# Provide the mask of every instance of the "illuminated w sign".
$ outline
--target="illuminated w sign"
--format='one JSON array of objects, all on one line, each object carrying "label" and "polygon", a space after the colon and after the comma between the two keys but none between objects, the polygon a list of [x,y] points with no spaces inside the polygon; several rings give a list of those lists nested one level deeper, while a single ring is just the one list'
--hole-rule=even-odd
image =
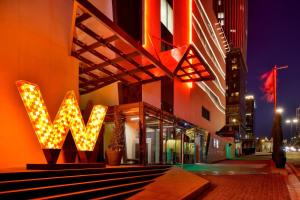
[{"label": "illuminated w sign", "polygon": [[107,107],[100,105],[94,106],[86,126],[85,125],[78,105],[74,91],[67,92],[53,122],[51,120],[41,93],[39,88],[37,85],[24,81],[17,81],[17,86],[22,99],[36,134],[41,145],[42,149],[61,149],[65,139],[69,130],[71,130],[72,135],[78,151],[93,151],[98,138],[99,132],[102,126],[107,109]]}]

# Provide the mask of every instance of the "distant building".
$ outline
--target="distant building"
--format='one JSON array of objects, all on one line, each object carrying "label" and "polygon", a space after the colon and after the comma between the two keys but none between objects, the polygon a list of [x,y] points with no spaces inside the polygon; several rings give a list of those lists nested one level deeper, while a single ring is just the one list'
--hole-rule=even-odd
[{"label": "distant building", "polygon": [[271,153],[273,150],[273,138],[268,139],[267,137],[263,138],[259,138],[256,142],[256,151],[258,152]]},{"label": "distant building", "polygon": [[244,138],[246,131],[246,122],[245,115],[246,117],[245,99],[244,99],[246,92],[246,78],[248,70],[246,64],[247,45],[248,17],[248,0],[214,0],[214,11],[219,23],[220,29],[223,30],[227,39],[226,44],[229,50],[226,56],[226,74],[227,72],[226,81],[226,126],[221,129],[218,134],[222,135],[231,136],[235,138],[236,143],[240,142],[241,138]]},{"label": "distant building", "polygon": [[[299,107],[297,108],[296,109],[296,117],[298,120],[298,122],[300,122],[300,107]],[[296,129],[296,133],[299,137],[300,135],[300,123],[298,123],[297,122]]]},{"label": "distant building", "polygon": [[245,116],[246,120],[246,132],[244,137],[242,140],[242,149],[244,154],[251,154],[255,153],[255,129],[254,131],[255,125],[255,99],[253,95],[246,95],[245,98],[246,108],[246,112]]},{"label": "distant building", "polygon": [[245,136],[246,130],[246,117],[245,119],[246,114],[245,101],[246,81],[247,69],[239,49],[234,49],[227,55],[226,62],[226,70],[227,74],[226,81],[226,124],[234,130],[236,130],[239,134],[234,137],[238,140]]},{"label": "distant building", "polygon": [[253,95],[247,95],[245,96],[246,110],[246,131],[245,138],[248,139],[255,138],[255,104],[255,99]]},{"label": "distant building", "polygon": [[247,50],[247,46],[248,24],[248,0],[214,0],[214,10],[219,22],[223,29],[227,38],[229,45],[233,48],[237,48],[241,49],[242,54],[246,60]]}]

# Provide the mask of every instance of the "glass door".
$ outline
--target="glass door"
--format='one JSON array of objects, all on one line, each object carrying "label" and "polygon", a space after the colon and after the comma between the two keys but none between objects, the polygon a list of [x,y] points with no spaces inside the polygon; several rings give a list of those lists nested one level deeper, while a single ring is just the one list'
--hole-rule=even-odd
[{"label": "glass door", "polygon": [[174,127],[173,122],[169,121],[163,121],[163,163],[166,164],[175,164],[175,146],[174,131]]},{"label": "glass door", "polygon": [[159,153],[160,155],[160,120],[155,117],[151,116],[146,116],[146,160],[148,164],[159,164],[160,162]]}]

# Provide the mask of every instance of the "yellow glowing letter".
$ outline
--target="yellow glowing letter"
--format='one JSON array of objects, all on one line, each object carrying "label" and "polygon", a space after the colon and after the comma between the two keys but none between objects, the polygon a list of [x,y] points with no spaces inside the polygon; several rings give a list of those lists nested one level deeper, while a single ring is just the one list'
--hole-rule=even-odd
[{"label": "yellow glowing letter", "polygon": [[93,151],[101,128],[102,126],[107,109],[107,107],[100,105],[94,106],[86,126],[85,125],[78,105],[74,91],[67,92],[52,124],[52,122],[43,99],[39,88],[37,85],[24,81],[17,81],[17,86],[22,99],[33,126],[34,130],[43,149],[61,149],[67,134],[70,129],[77,148],[80,151]]}]

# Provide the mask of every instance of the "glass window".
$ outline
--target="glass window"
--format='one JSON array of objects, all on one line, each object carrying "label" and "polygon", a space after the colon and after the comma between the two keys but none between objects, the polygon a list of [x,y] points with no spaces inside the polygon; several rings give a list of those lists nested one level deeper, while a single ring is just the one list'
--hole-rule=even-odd
[{"label": "glass window", "polygon": [[209,121],[210,119],[210,114],[209,110],[202,106],[202,117]]},{"label": "glass window", "polygon": [[224,12],[219,12],[218,15],[219,20],[220,19],[224,19]]},{"label": "glass window", "polygon": [[162,24],[166,27],[171,34],[173,34],[173,9],[171,5],[169,4],[167,0],[161,0],[161,20]]},{"label": "glass window", "polygon": [[221,19],[220,22],[221,26],[224,26],[225,24],[224,19]]},{"label": "glass window", "polygon": [[168,18],[167,13],[168,15],[167,8],[168,10],[167,4],[168,4],[166,0],[161,0],[161,21],[167,28],[167,16]]},{"label": "glass window", "polygon": [[232,66],[232,70],[237,70],[238,68],[239,67],[235,64],[233,65]]}]

